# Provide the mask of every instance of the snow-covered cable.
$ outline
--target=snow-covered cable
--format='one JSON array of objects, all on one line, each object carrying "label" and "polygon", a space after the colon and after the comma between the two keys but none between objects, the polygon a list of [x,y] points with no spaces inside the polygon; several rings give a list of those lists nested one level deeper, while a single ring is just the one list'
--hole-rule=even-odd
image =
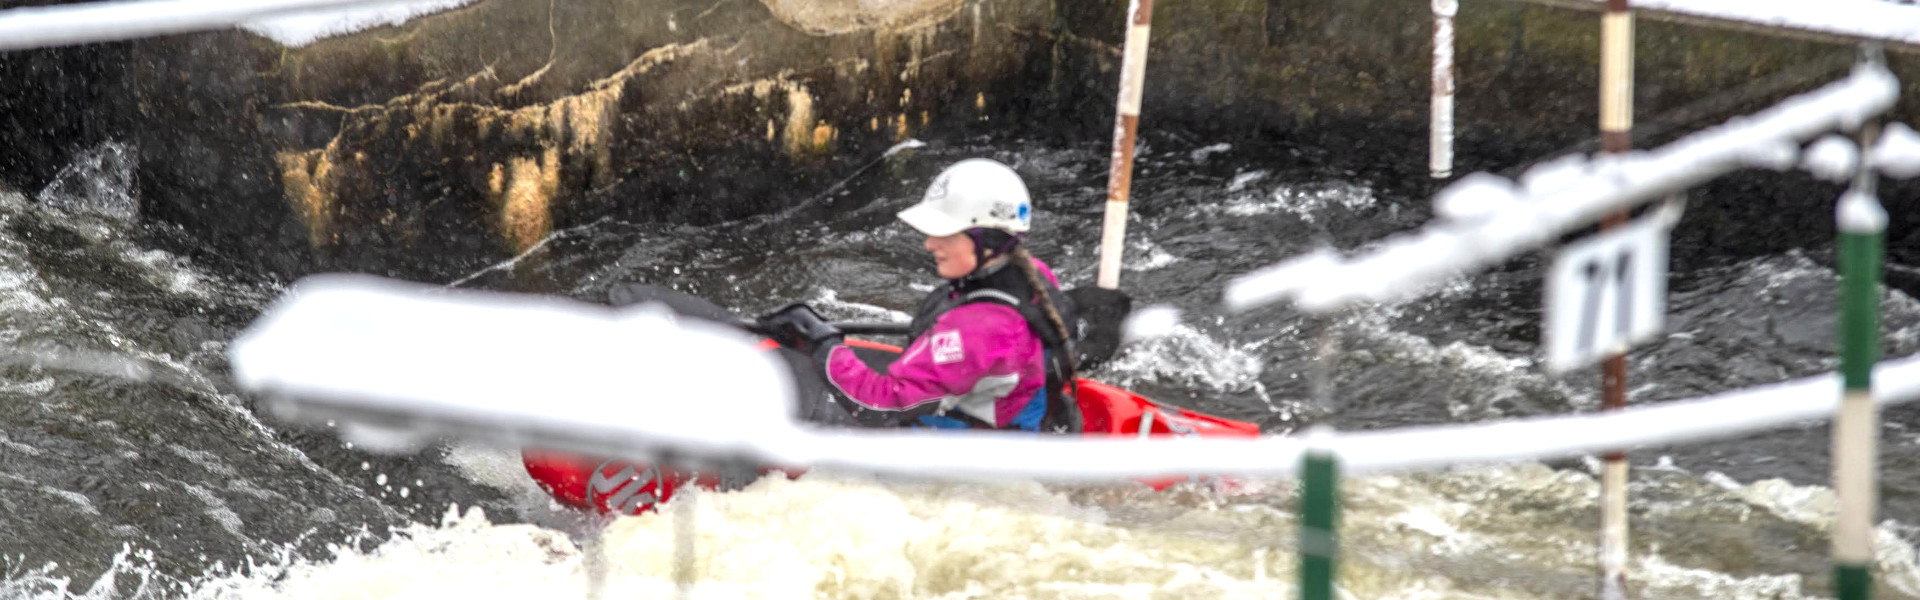
[{"label": "snow-covered cable", "polygon": [[[786,369],[742,330],[677,316],[661,306],[610,307],[549,297],[462,290],[356,275],[321,275],[302,279],[228,347],[236,382],[268,396],[267,408],[288,417],[324,420],[336,415],[394,443],[465,430],[492,431],[545,439],[562,438],[599,448],[673,448],[696,454],[749,452],[754,436],[789,433],[793,389]],[[301,397],[301,402],[274,400],[282,396]]]},{"label": "snow-covered cable", "polygon": [[[1343,471],[1359,474],[1433,469],[1454,465],[1560,458],[1640,446],[1694,442],[1733,437],[1831,415],[1841,392],[1839,377],[1830,374],[1688,400],[1662,403],[1603,414],[1546,417],[1487,423],[1416,427],[1334,435],[1323,442],[1340,457]],[[1089,481],[1165,475],[1212,474],[1294,477],[1304,445],[1295,437],[1118,440],[979,434],[892,432],[814,433],[787,439],[793,447],[770,447],[769,458],[784,464],[804,464],[920,476],[987,478],[1007,476],[1069,481]],[[1876,396],[1883,405],[1920,399],[1920,356],[1882,363],[1875,373]]]},{"label": "snow-covered cable", "polygon": [[[1299,438],[1119,438],[1044,436],[1025,433],[823,429],[795,424],[789,417],[791,387],[783,367],[738,333],[674,317],[652,306],[618,309],[548,298],[433,288],[356,276],[330,276],[305,279],[230,346],[229,354],[238,383],[306,419],[339,419],[342,429],[412,438],[455,434],[640,460],[670,452],[684,461],[743,459],[767,464],[820,466],[923,477],[968,478],[1020,477],[1066,481],[1116,480],[1132,477],[1199,474],[1293,476],[1303,447]],[[1832,374],[1608,413],[1334,434],[1324,441],[1348,471],[1360,473],[1426,469],[1450,465],[1563,457],[1646,445],[1681,443],[1736,436],[1832,414],[1842,388],[1838,377]],[[1880,403],[1907,402],[1920,396],[1920,355],[1881,363],[1872,380]]]},{"label": "snow-covered cable", "polygon": [[1665,12],[1770,27],[1788,28],[1841,36],[1920,45],[1920,6],[1882,0],[1824,0],[1820,2],[1807,2],[1803,0],[1632,0],[1634,10]]},{"label": "snow-covered cable", "polygon": [[1887,176],[1904,179],[1920,176],[1920,135],[1904,123],[1895,122],[1888,125],[1883,131],[1873,150],[1871,157],[1871,166]]},{"label": "snow-covered cable", "polygon": [[1275,302],[1291,301],[1307,312],[1325,313],[1361,303],[1403,300],[1458,274],[1494,264],[1615,213],[1748,165],[1778,166],[1783,145],[1794,144],[1830,130],[1852,128],[1890,108],[1898,94],[1898,82],[1890,72],[1877,64],[1862,64],[1848,78],[1788,99],[1760,113],[1735,119],[1654,150],[1592,157],[1571,156],[1530,168],[1517,182],[1489,174],[1473,174],[1452,184],[1436,197],[1436,213],[1451,217],[1435,221],[1418,231],[1390,237],[1366,254],[1348,260],[1323,249],[1236,278],[1227,284],[1222,300],[1228,310],[1243,311]]},{"label": "snow-covered cable", "polygon": [[226,28],[269,17],[366,6],[416,2],[420,0],[263,0],[210,2],[206,0],[143,0],[119,2],[97,2],[0,10],[0,50],[12,50],[121,40]]}]

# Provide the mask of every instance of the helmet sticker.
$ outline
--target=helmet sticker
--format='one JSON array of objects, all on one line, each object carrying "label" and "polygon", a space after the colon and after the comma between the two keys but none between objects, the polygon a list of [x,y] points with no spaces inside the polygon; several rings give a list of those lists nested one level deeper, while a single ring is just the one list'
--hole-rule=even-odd
[{"label": "helmet sticker", "polygon": [[1005,201],[995,201],[990,211],[991,216],[998,219],[1013,219],[1017,218],[1018,211],[1013,203]]},{"label": "helmet sticker", "polygon": [[1027,223],[1030,218],[1030,207],[1025,204],[1018,205],[1017,217],[1020,222]]},{"label": "helmet sticker", "polygon": [[948,191],[949,183],[951,178],[943,175],[935,180],[930,186],[924,197],[926,201],[935,201],[943,199],[948,195]]}]

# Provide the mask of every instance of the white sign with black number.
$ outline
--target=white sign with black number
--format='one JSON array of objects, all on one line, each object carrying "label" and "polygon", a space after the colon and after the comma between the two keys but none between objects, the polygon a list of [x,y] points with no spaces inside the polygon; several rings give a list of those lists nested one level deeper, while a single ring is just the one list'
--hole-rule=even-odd
[{"label": "white sign with black number", "polygon": [[1632,224],[1569,244],[1561,249],[1549,273],[1546,294],[1546,327],[1543,332],[1548,370],[1558,372],[1584,366],[1609,355],[1625,352],[1630,346],[1651,339],[1664,329],[1668,268],[1669,231],[1678,217],[1678,205],[1669,205]]}]

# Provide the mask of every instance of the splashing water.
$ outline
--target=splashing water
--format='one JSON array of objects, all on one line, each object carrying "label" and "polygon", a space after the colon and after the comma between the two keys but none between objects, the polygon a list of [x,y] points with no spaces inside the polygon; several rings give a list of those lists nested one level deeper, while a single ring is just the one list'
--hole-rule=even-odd
[{"label": "splashing water", "polygon": [[133,193],[135,182],[136,151],[128,145],[110,141],[93,148],[76,152],[73,162],[59,171],[52,180],[36,197],[41,204],[67,211],[93,213],[120,219],[138,218],[139,204]]}]

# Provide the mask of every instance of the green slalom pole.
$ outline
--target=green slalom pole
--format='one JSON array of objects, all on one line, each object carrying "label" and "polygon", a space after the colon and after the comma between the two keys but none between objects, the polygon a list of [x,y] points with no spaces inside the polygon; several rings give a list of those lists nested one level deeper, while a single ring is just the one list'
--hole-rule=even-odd
[{"label": "green slalom pole", "polygon": [[1839,339],[1844,390],[1839,413],[1833,422],[1833,478],[1839,506],[1833,539],[1834,589],[1838,600],[1869,600],[1872,591],[1873,523],[1876,507],[1876,441],[1879,426],[1871,388],[1871,373],[1879,352],[1879,289],[1887,215],[1872,191],[1872,173],[1865,173],[1839,200],[1836,213],[1840,239],[1841,290]]},{"label": "green slalom pole", "polygon": [[1336,456],[1320,440],[1325,434],[1318,432],[1307,433],[1308,447],[1302,458],[1302,483],[1300,501],[1299,542],[1301,586],[1300,595],[1301,600],[1332,600],[1339,544],[1337,535],[1339,478]]}]

